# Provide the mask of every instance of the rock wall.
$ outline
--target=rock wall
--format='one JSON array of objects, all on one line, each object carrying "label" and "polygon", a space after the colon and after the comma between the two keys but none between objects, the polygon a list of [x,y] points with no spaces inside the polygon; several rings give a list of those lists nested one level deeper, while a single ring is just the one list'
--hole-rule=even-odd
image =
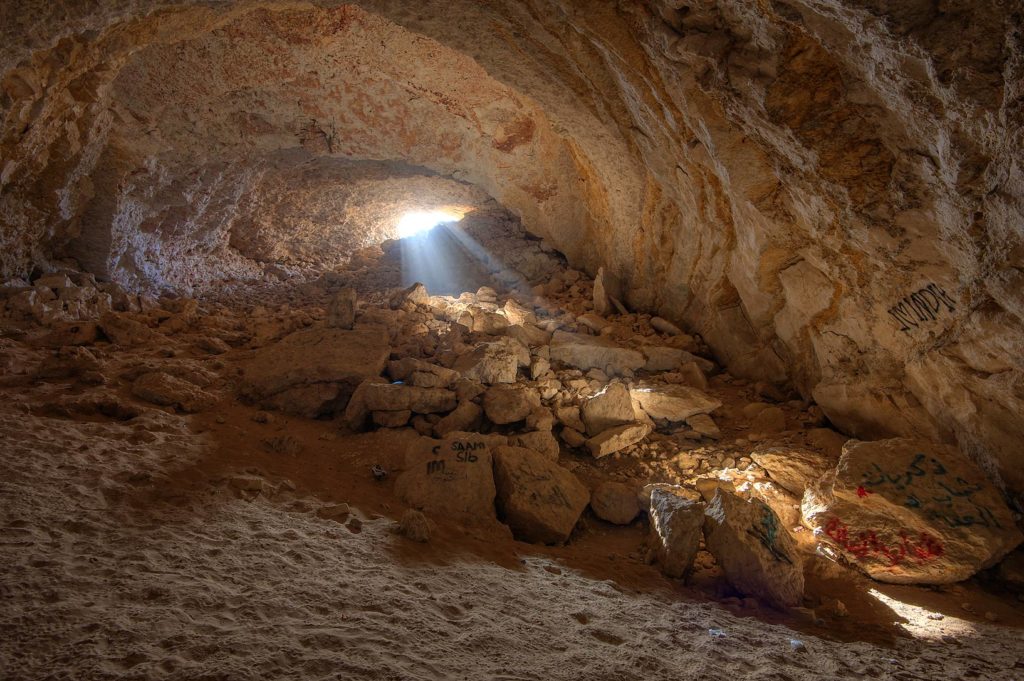
[{"label": "rock wall", "polygon": [[71,255],[112,276],[182,284],[201,276],[204,258],[215,252],[243,274],[258,253],[281,258],[248,230],[243,198],[257,195],[267,167],[281,152],[410,164],[477,187],[520,216],[526,226],[592,273],[603,266],[631,306],[657,312],[699,331],[732,372],[772,381],[790,381],[843,429],[862,438],[902,434],[954,441],[1016,491],[1024,489],[1020,463],[1024,295],[1021,10],[1006,0],[883,3],[876,0],[620,0],[612,4],[553,0],[461,2],[240,2],[214,5],[140,0],[66,5],[16,0],[0,9],[0,69],[3,73],[0,203],[2,274],[12,276]]}]

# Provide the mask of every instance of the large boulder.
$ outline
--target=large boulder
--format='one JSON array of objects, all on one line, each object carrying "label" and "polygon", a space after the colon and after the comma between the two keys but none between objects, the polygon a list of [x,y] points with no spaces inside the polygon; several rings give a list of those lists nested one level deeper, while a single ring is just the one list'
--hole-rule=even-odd
[{"label": "large boulder", "polygon": [[[378,376],[382,373],[390,351],[387,333],[381,326],[354,329],[316,328],[293,333],[274,343],[261,348],[245,365],[241,389],[242,396],[259,403],[301,415],[315,417],[332,410],[344,408],[356,387],[365,379]],[[287,391],[312,387],[316,390],[299,390],[307,399],[311,393],[315,399],[292,405],[290,401],[276,398]]]},{"label": "large boulder", "polygon": [[528,449],[516,447],[498,447],[494,453],[494,475],[497,488],[498,508],[516,538],[533,543],[555,544],[566,541],[590,499],[589,490],[572,473],[553,462],[545,455]]},{"label": "large boulder", "polygon": [[650,521],[650,535],[649,542],[654,551],[663,572],[670,577],[683,579],[690,570],[699,548],[705,516],[705,503],[677,494],[666,488],[655,488],[651,490],[649,509]]},{"label": "large boulder", "polygon": [[983,472],[954,447],[907,439],[894,439],[871,442],[850,441],[845,445],[837,469],[804,495],[802,510],[805,523],[833,549],[875,579],[886,582],[936,584],[957,582],[993,565],[1020,543],[1023,538],[998,490],[987,479]]},{"label": "large boulder", "polygon": [[595,436],[611,427],[623,425],[635,421],[636,416],[629,389],[620,383],[611,383],[601,392],[585,401],[581,411],[588,435]]},{"label": "large boulder", "polygon": [[597,368],[609,375],[621,375],[641,369],[646,363],[644,356],[638,351],[621,347],[613,341],[605,337],[597,337],[560,331],[556,331],[553,335],[550,347],[551,361],[584,370]]},{"label": "large boulder", "polygon": [[747,501],[733,494],[718,488],[705,510],[704,528],[707,548],[713,554],[731,585],[741,593],[758,597],[778,607],[785,608],[801,605],[804,587],[803,566],[794,541],[770,507],[759,500]]},{"label": "large boulder", "polygon": [[654,419],[661,419],[673,422],[682,422],[698,414],[708,414],[721,406],[721,402],[698,389],[683,385],[642,383],[631,389],[631,397],[647,415]]},{"label": "large boulder", "polygon": [[452,518],[465,523],[488,524],[494,522],[495,485],[492,467],[494,440],[483,435],[463,432],[450,433],[441,441],[425,438],[417,442],[406,455],[405,470],[396,478],[395,493],[405,503],[429,514]]}]

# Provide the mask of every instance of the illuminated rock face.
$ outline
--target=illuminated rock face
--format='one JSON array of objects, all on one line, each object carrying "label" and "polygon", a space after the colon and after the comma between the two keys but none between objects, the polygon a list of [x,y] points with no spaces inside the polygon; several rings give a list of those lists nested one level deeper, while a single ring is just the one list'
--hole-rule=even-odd
[{"label": "illuminated rock face", "polygon": [[593,275],[602,266],[617,298],[698,331],[732,372],[770,381],[789,380],[845,431],[861,437],[903,435],[951,441],[1018,492],[1024,487],[1019,455],[1024,312],[1019,48],[1011,14],[999,0],[943,3],[846,0],[757,4],[738,0],[680,2],[625,0],[581,9],[568,0],[456,2],[235,3],[214,8],[169,0],[64,4],[17,0],[0,7],[0,222],[0,269],[6,279],[69,257],[126,285],[201,290],[224,278],[262,278],[266,263],[330,267],[336,253],[378,241],[393,213],[428,192],[428,203],[480,206],[493,199],[521,217],[525,226]]}]

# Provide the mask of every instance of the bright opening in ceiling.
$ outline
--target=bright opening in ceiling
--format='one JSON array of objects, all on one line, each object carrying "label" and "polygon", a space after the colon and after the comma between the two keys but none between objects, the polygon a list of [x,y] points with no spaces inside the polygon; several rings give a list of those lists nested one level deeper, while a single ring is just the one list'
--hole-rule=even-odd
[{"label": "bright opening in ceiling", "polygon": [[414,211],[406,213],[398,220],[397,233],[399,239],[409,238],[428,231],[440,224],[448,222],[456,222],[462,219],[463,215],[453,210],[434,210],[430,211]]}]

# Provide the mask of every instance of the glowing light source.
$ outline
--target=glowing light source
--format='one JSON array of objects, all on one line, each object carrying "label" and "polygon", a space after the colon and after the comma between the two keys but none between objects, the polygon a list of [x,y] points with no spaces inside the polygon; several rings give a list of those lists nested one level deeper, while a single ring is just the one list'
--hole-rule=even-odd
[{"label": "glowing light source", "polygon": [[433,210],[431,211],[415,211],[404,214],[400,219],[397,226],[397,236],[401,239],[409,238],[428,231],[440,224],[448,222],[456,222],[463,218],[461,214],[448,210]]}]

